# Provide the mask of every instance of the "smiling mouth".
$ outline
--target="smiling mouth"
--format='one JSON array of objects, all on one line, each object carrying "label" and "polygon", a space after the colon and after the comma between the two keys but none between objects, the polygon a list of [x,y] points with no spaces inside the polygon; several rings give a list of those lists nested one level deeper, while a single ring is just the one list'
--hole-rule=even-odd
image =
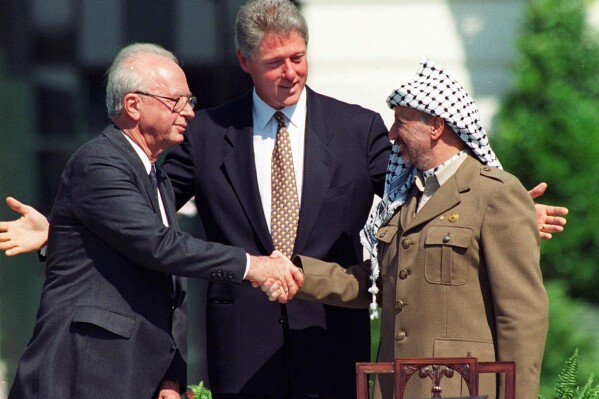
[{"label": "smiling mouth", "polygon": [[293,84],[286,85],[282,85],[278,86],[286,90],[290,90],[294,89],[297,85],[297,83],[291,83]]}]

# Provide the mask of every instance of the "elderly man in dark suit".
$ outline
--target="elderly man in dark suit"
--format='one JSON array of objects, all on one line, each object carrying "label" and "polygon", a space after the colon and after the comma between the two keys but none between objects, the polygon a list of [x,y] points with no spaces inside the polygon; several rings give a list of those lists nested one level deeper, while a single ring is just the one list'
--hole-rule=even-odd
[{"label": "elderly man in dark suit", "polygon": [[249,256],[243,249],[201,241],[178,231],[172,187],[168,178],[155,169],[154,163],[158,155],[173,144],[181,143],[189,120],[194,117],[195,98],[190,93],[185,76],[173,55],[162,48],[151,44],[136,44],[123,48],[108,72],[107,107],[114,124],[106,128],[103,133],[83,146],[72,156],[64,170],[51,218],[45,283],[33,335],[20,361],[16,377],[9,396],[13,398],[152,398],[179,398],[179,389],[186,384],[186,287],[184,279],[172,276],[190,276],[223,283],[228,286],[239,285],[245,277],[258,286],[270,273],[287,282],[290,296],[297,290],[291,272],[301,282],[301,273],[289,268],[286,261]]}]

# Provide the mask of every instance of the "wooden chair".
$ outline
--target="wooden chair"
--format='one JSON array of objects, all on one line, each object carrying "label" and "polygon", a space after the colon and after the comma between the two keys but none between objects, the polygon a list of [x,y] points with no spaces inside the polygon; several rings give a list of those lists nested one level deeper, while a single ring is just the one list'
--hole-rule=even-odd
[{"label": "wooden chair", "polygon": [[394,374],[394,384],[395,388],[394,399],[404,399],[403,394],[409,379],[416,374],[421,378],[431,378],[431,398],[441,398],[442,390],[441,385],[443,378],[453,378],[456,371],[468,386],[470,395],[479,395],[478,388],[479,373],[500,373],[505,374],[504,392],[506,399],[515,399],[515,362],[478,362],[477,358],[467,357],[465,358],[413,358],[397,359],[393,362],[361,363],[356,364],[357,399],[369,399],[369,392],[368,375],[373,374]]}]

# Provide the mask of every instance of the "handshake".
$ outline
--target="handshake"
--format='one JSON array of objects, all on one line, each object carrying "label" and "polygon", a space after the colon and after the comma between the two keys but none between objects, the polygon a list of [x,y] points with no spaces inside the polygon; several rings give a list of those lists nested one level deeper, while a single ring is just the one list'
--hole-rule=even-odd
[{"label": "handshake", "polygon": [[292,264],[291,261],[278,251],[274,251],[270,256],[250,256],[250,266],[246,277],[252,284],[254,288],[260,287],[268,297],[271,302],[277,300],[281,303],[286,303],[293,298],[301,286],[303,281],[303,272],[297,267]]}]

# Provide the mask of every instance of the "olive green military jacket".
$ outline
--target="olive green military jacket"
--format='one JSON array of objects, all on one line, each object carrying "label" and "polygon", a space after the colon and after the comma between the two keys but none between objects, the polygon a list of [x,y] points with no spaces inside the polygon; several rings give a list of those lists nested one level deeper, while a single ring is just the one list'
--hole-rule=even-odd
[{"label": "olive green military jacket", "polygon": [[[389,223],[378,230],[381,272],[379,302],[382,307],[381,333],[378,361],[389,361],[401,357],[476,357],[481,361],[515,361],[517,370],[516,392],[519,399],[537,399],[540,372],[548,325],[548,301],[539,265],[539,237],[534,205],[528,193],[515,177],[499,169],[483,165],[470,155],[450,179],[442,185],[417,214],[415,189]],[[338,265],[300,256],[293,261],[302,266],[306,279],[297,297],[318,300],[328,304],[349,307],[365,307],[370,301],[369,263],[345,269]],[[411,382],[407,387],[411,398],[430,397],[430,383]],[[382,379],[375,390],[378,397],[392,398],[392,381]],[[493,379],[481,380],[480,393],[495,398]],[[466,388],[449,387],[444,383],[444,396],[467,394]]]}]

